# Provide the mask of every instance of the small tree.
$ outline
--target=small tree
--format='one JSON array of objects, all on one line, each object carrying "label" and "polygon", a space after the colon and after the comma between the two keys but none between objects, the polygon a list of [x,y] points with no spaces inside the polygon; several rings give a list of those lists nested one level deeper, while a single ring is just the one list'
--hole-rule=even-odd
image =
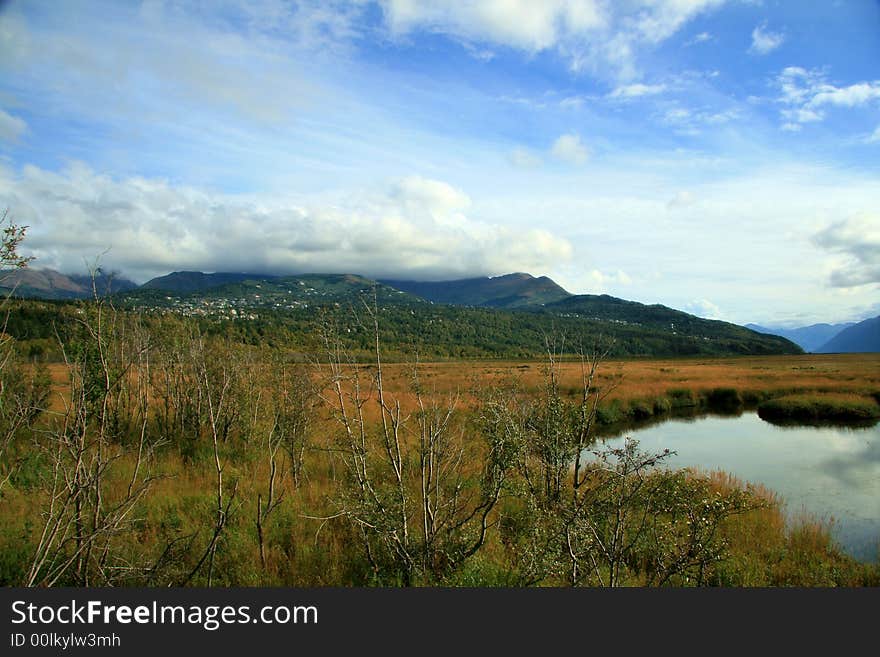
[{"label": "small tree", "polygon": [[[9,271],[24,268],[33,260],[33,256],[27,257],[20,254],[19,249],[25,238],[28,227],[15,224],[10,216],[7,207],[0,218],[0,225],[2,233],[0,237],[0,268],[4,277]],[[0,284],[4,281],[0,277]]]},{"label": "small tree", "polygon": [[[155,451],[162,441],[151,436],[148,430],[149,380],[149,357],[146,333],[136,323],[124,330],[119,325],[126,320],[100,298],[84,308],[70,342],[61,345],[68,374],[68,394],[62,411],[53,414],[36,445],[48,464],[40,492],[43,503],[35,548],[24,583],[28,586],[51,586],[62,584],[109,586],[150,571],[151,564],[126,558],[121,547],[136,525],[136,511],[158,476],[152,470]],[[124,476],[121,487],[113,482]]]},{"label": "small tree", "polygon": [[[13,454],[17,439],[32,428],[43,410],[50,386],[48,374],[43,367],[36,367],[29,372],[19,363],[13,339],[8,335],[9,317],[7,304],[14,287],[0,301],[0,309],[7,309],[3,316],[0,338],[0,493],[16,472],[19,461]],[[34,258],[22,256],[19,249],[26,235],[27,227],[14,224],[7,208],[0,218],[0,286],[4,286],[14,271],[26,267]]]},{"label": "small tree", "polygon": [[[488,434],[480,467],[474,468],[468,456],[468,442],[457,420],[457,394],[441,401],[435,396],[429,398],[414,366],[410,389],[416,406],[411,414],[386,390],[380,344],[378,311],[374,296],[372,305],[365,304],[374,340],[374,362],[369,368],[354,362],[345,349],[333,324],[329,322],[322,331],[330,377],[322,395],[341,428],[337,452],[345,467],[346,477],[342,492],[330,501],[336,511],[321,519],[344,518],[360,538],[365,557],[380,581],[398,581],[406,586],[421,582],[443,582],[484,546],[492,512],[500,498],[513,462],[502,433]],[[367,418],[375,413],[378,428]]]}]

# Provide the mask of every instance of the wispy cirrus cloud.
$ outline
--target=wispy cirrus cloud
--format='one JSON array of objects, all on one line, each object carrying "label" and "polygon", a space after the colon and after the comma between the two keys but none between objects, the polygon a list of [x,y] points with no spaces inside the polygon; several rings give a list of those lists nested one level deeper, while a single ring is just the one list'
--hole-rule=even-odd
[{"label": "wispy cirrus cloud", "polygon": [[794,67],[786,67],[775,79],[775,83],[781,93],[776,101],[784,106],[779,113],[784,120],[782,128],[788,130],[798,130],[802,124],[824,121],[827,109],[831,107],[850,108],[865,106],[880,100],[880,80],[860,82],[844,86],[838,86],[829,82],[827,74],[823,70]]},{"label": "wispy cirrus cloud", "polygon": [[700,44],[709,42],[714,40],[716,38],[710,33],[705,31],[697,34],[692,38],[684,42],[683,46],[688,47]]},{"label": "wispy cirrus cloud", "polygon": [[738,107],[733,107],[722,110],[705,108],[690,108],[675,104],[661,111],[658,116],[660,122],[671,127],[678,134],[694,136],[700,135],[707,128],[716,127],[736,121],[743,115]]},{"label": "wispy cirrus cloud", "polygon": [[614,99],[628,99],[637,98],[645,96],[651,96],[663,93],[668,88],[663,84],[653,84],[632,83],[634,84],[622,85],[615,88],[607,97]]}]

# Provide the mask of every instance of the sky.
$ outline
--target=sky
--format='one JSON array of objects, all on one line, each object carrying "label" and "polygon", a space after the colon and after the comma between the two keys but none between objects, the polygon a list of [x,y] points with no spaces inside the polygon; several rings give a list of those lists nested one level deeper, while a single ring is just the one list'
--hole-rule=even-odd
[{"label": "sky", "polygon": [[290,2],[281,0],[0,2],[0,207],[28,231],[22,251],[36,258],[32,265],[77,274],[96,264],[140,282],[176,270],[273,273],[348,272],[377,277],[441,280],[521,271],[549,276],[573,293],[605,293],[646,303],[660,303],[709,318],[782,327],[857,320],[880,314],[880,1],[803,2],[799,0],[371,0]]}]

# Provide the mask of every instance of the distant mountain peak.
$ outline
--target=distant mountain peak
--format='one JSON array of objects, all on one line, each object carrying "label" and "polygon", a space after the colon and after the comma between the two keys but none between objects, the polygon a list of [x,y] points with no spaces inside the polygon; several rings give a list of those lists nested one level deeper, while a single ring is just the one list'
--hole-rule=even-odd
[{"label": "distant mountain peak", "polygon": [[[512,272],[514,273],[505,274],[494,276],[488,276],[489,279],[494,280],[502,280],[507,279],[512,280],[516,279],[521,280],[533,280],[537,278],[529,273],[523,272]],[[545,276],[540,278],[546,278]]]},{"label": "distant mountain peak", "polygon": [[857,353],[880,352],[880,315],[852,325],[841,331],[820,347],[816,351],[820,353]]},{"label": "distant mountain peak", "polygon": [[251,279],[270,279],[275,277],[257,274],[241,272],[222,272],[206,273],[198,271],[188,271],[184,270],[172,272],[166,275],[154,278],[140,286],[145,289],[154,289],[177,293],[188,292],[195,292],[232,283],[236,283]]},{"label": "distant mountain peak", "polygon": [[790,340],[809,352],[818,352],[822,346],[842,331],[854,325],[853,322],[835,324],[819,323],[803,327],[787,328],[772,328],[754,324],[746,324],[745,327],[761,333],[780,336]]},{"label": "distant mountain peak", "polygon": [[63,274],[53,269],[25,267],[21,269],[9,270],[0,272],[0,288],[14,291],[17,296],[50,299],[72,299],[92,297],[96,293],[100,295],[109,294],[137,287],[135,283],[114,272],[99,270],[93,273],[73,274]]}]

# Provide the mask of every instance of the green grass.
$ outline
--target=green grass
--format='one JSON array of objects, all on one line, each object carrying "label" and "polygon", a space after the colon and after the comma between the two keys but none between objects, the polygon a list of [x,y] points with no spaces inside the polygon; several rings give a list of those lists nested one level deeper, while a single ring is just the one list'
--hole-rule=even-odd
[{"label": "green grass", "polygon": [[768,400],[758,404],[758,414],[762,419],[780,421],[866,421],[880,418],[880,405],[871,398],[852,395],[826,394],[796,394]]}]

